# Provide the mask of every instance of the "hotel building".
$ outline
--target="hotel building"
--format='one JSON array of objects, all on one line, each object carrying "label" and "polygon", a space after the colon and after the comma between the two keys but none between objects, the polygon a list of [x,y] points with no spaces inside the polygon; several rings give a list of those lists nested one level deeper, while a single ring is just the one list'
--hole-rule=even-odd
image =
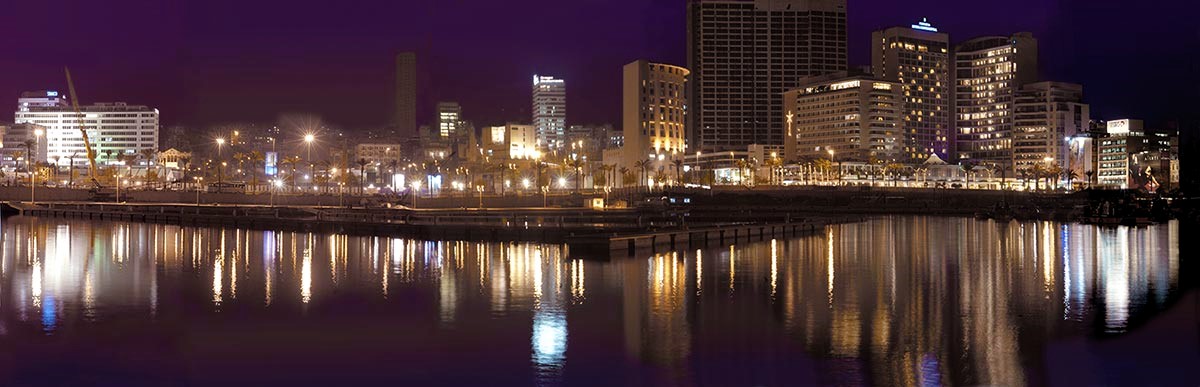
[{"label": "hotel building", "polygon": [[784,117],[782,93],[799,86],[802,78],[847,70],[846,0],[782,0],[724,1],[694,0],[688,3],[688,68],[691,72],[687,97],[691,104],[689,113],[690,149],[694,151],[745,151],[750,144],[781,145],[784,141]]},{"label": "hotel building", "polygon": [[685,93],[689,71],[682,67],[639,60],[623,66],[623,117],[624,147],[627,161],[650,159],[662,160],[675,157],[687,150],[685,127],[686,123],[687,101]]},{"label": "hotel building", "polygon": [[1090,122],[1090,112],[1089,105],[1082,103],[1083,89],[1079,84],[1059,82],[1039,82],[1024,85],[1015,96],[1013,142],[1015,154],[1016,171],[1027,170],[1039,164],[1053,163],[1070,170],[1070,145],[1067,140],[1088,131]]},{"label": "hotel building", "polygon": [[848,77],[843,73],[811,78],[806,85],[783,94],[788,140],[784,145],[785,158],[792,160],[803,158],[828,158],[832,155],[837,160],[864,161],[872,160],[893,161],[904,158],[902,129],[904,100],[901,85],[897,82],[882,80],[864,75]]},{"label": "hotel building", "polygon": [[904,99],[902,128],[903,138],[903,158],[914,161],[923,161],[933,153],[944,159],[950,159],[955,137],[951,131],[952,88],[949,35],[938,31],[926,19],[907,27],[894,27],[872,33],[872,68],[875,78],[898,82],[901,87]]},{"label": "hotel building", "polygon": [[1021,32],[1008,37],[994,36],[975,38],[958,45],[955,50],[955,99],[957,150],[957,159],[987,164],[1015,166],[1013,139],[1015,99],[1020,86],[1037,81],[1037,40],[1029,33]]}]

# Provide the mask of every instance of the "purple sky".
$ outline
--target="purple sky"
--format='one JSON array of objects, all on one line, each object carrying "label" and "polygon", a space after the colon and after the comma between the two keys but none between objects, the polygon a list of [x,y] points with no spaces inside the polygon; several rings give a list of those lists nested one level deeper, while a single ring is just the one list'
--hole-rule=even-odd
[{"label": "purple sky", "polygon": [[[685,65],[685,0],[465,0],[403,1],[389,0],[268,2],[215,0],[135,0],[101,1],[11,1],[0,16],[7,37],[0,41],[0,99],[14,102],[21,90],[66,89],[61,66],[71,66],[83,103],[118,100],[159,107],[165,124],[207,125],[235,121],[272,122],[282,112],[313,112],[339,128],[358,129],[384,124],[391,115],[393,54],[406,49],[419,52],[419,122],[431,121],[436,100],[457,100],[464,106],[464,115],[479,125],[529,120],[530,77],[535,71],[568,79],[568,123],[620,123],[620,66],[638,58]],[[1094,115],[1101,118],[1138,117],[1154,122],[1195,118],[1200,95],[1200,27],[1193,19],[1199,7],[1188,1],[1034,0],[987,2],[952,0],[898,1],[851,0],[849,14],[851,64],[867,64],[869,31],[887,26],[907,25],[924,16],[958,42],[978,35],[1031,31],[1040,41],[1043,79],[1082,82]]]}]

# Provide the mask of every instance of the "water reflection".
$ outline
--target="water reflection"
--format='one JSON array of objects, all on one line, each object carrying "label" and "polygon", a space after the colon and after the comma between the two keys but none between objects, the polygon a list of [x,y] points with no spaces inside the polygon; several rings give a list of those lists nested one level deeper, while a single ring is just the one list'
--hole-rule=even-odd
[{"label": "water reflection", "polygon": [[[247,312],[281,325],[321,318],[323,331],[352,336],[365,325],[384,324],[388,335],[406,336],[406,348],[454,347],[454,353],[497,353],[496,359],[476,354],[461,361],[509,364],[520,357],[528,376],[537,383],[570,382],[573,370],[590,366],[572,359],[609,359],[614,352],[630,360],[625,367],[588,376],[612,384],[624,383],[621,372],[651,373],[650,379],[682,383],[793,384],[797,381],[908,385],[973,384],[1040,384],[1045,342],[1062,336],[1123,333],[1140,314],[1153,313],[1177,293],[1179,277],[1178,225],[1110,229],[1044,222],[1002,224],[964,219],[897,217],[831,227],[812,237],[650,254],[602,262],[568,257],[561,246],[518,243],[435,242],[394,238],[19,218],[4,220],[0,264],[0,334],[15,340],[68,332],[80,337],[95,333],[87,325],[115,321],[154,325],[159,314],[240,323],[236,316]],[[814,365],[802,371],[797,358]]]}]

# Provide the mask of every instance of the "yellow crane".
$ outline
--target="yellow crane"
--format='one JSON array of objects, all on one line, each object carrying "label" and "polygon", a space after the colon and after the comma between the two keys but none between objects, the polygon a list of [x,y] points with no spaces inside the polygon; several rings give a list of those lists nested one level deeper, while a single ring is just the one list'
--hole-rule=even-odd
[{"label": "yellow crane", "polygon": [[78,128],[81,134],[83,143],[85,147],[86,155],[89,162],[89,177],[96,188],[102,187],[97,178],[98,174],[98,170],[95,158],[95,153],[91,146],[85,126],[84,116],[81,112],[78,102],[79,99],[74,86],[69,68],[64,67],[66,77],[70,94],[70,98],[73,106],[74,111],[78,119]]}]

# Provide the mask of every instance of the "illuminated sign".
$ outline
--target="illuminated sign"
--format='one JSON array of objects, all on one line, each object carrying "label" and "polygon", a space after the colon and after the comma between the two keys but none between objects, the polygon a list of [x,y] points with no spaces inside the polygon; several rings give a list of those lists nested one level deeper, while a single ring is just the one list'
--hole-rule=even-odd
[{"label": "illuminated sign", "polygon": [[931,32],[938,32],[938,29],[934,27],[929,23],[927,22],[927,18],[923,18],[922,21],[917,23],[910,26],[913,29]]},{"label": "illuminated sign", "polygon": [[1107,132],[1110,134],[1124,134],[1129,133],[1130,129],[1130,119],[1122,119],[1120,120],[1111,120],[1107,122]]},{"label": "illuminated sign", "polygon": [[264,171],[266,175],[271,176],[275,176],[278,172],[277,168],[277,164],[278,154],[275,152],[266,152],[264,155],[265,162]]},{"label": "illuminated sign", "polygon": [[56,97],[60,94],[56,91],[47,91],[46,94],[47,97]]}]

